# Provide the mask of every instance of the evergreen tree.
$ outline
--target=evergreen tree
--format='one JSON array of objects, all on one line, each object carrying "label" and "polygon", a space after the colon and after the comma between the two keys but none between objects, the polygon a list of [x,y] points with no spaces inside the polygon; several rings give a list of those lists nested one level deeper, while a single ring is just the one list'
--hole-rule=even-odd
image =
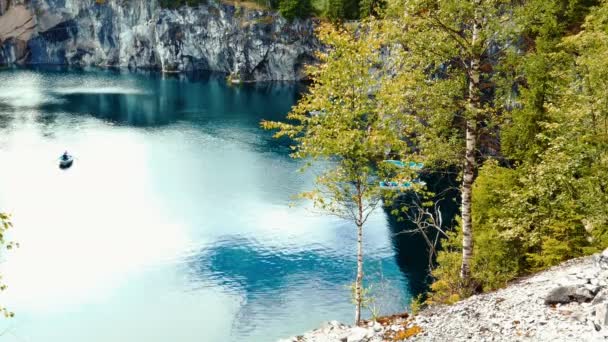
[{"label": "evergreen tree", "polygon": [[289,20],[292,20],[296,18],[304,18],[310,16],[312,12],[312,5],[310,0],[280,0],[279,5],[279,11],[283,17]]},{"label": "evergreen tree", "polygon": [[[356,208],[357,198],[380,198],[376,189],[372,193],[358,192],[356,184],[362,185],[384,171],[377,164],[383,154],[401,150],[403,156],[413,150],[424,157],[427,169],[441,171],[458,169],[461,179],[461,217],[458,227],[449,233],[438,256],[431,301],[451,302],[471,293],[472,288],[495,289],[517,276],[553,265],[567,259],[597,251],[608,244],[608,105],[606,90],[608,86],[608,2],[587,0],[530,0],[515,2],[504,0],[396,0],[387,4],[386,16],[382,20],[366,22],[355,31],[325,31],[323,37],[330,40],[330,50],[322,56],[323,65],[313,68],[313,87],[289,116],[296,124],[266,124],[296,139],[296,157],[333,158],[335,167],[316,183],[335,199],[329,206],[320,191],[307,194],[319,206],[335,213],[344,208]],[[342,0],[331,0],[328,12],[336,19],[349,18],[348,5]],[[361,305],[361,287],[358,275],[354,294]],[[354,221],[360,233],[364,228],[355,214]],[[362,0],[359,5],[362,12],[370,3]],[[345,140],[358,142],[351,146]]]},{"label": "evergreen tree", "polygon": [[360,0],[359,3],[359,15],[361,18],[365,18],[373,14],[375,2],[372,0]]},{"label": "evergreen tree", "polygon": [[382,1],[374,0],[359,0],[358,4],[359,12],[359,18],[363,19],[368,17],[371,16],[375,16],[380,14],[383,3]]},{"label": "evergreen tree", "polygon": [[[502,166],[495,163],[487,166],[487,172],[480,172],[480,180],[484,185],[475,189],[474,221],[482,234],[496,234],[497,238],[508,243],[511,260],[516,261],[508,270],[499,267],[489,268],[487,274],[511,274],[500,281],[488,284],[488,288],[494,288],[515,275],[552,266],[562,261],[596,251],[606,245],[606,213],[605,173],[597,171],[607,168],[603,157],[608,153],[601,134],[589,134],[597,131],[597,118],[602,116],[604,95],[597,89],[604,89],[605,67],[602,63],[607,46],[601,22],[605,5],[592,9],[590,1],[573,1],[568,5],[560,1],[542,2],[530,1],[528,6],[535,5],[536,13],[528,11],[521,16],[527,38],[526,54],[514,59],[512,64],[519,93],[514,110],[505,113],[505,123],[501,126],[503,153],[511,160]],[[503,253],[507,249],[493,248],[493,254]],[[585,24],[583,16],[592,10]],[[570,34],[575,27],[580,33]]]},{"label": "evergreen tree", "polygon": [[[564,260],[593,252],[606,246],[608,231],[606,213],[606,175],[608,150],[598,126],[605,114],[604,96],[607,45],[605,37],[607,17],[603,12],[606,4],[592,10],[584,26],[581,18],[590,11],[589,1],[532,1],[521,2],[521,7],[504,7],[503,17],[487,18],[482,21],[488,30],[480,36],[491,37],[482,45],[488,47],[485,53],[479,54],[481,107],[476,121],[482,141],[477,144],[477,161],[482,163],[484,151],[493,152],[479,172],[471,190],[470,224],[476,228],[469,237],[475,241],[469,260],[473,279],[485,289],[495,289],[516,276],[554,265]],[[445,99],[452,98],[470,105],[471,71],[467,66],[474,66],[474,53],[464,58],[445,56],[459,48],[447,46],[441,38],[425,39],[429,31],[417,31],[417,36],[397,35],[407,49],[403,54],[403,68],[397,82],[402,83],[400,100],[428,125],[420,131],[419,145],[430,159],[453,163],[462,153],[462,121],[471,119],[465,106]],[[466,245],[465,205],[460,229],[450,234],[438,259],[439,266],[433,273],[437,280],[433,285],[434,301],[453,301],[459,298],[450,294],[467,294],[454,274],[455,266],[467,256],[459,257],[453,250]],[[461,46],[473,50],[473,30],[462,35],[462,14],[453,14],[454,24],[448,32],[455,36],[448,38],[466,37]],[[397,32],[416,27],[411,22],[434,13],[408,3],[410,9],[419,10],[398,23]],[[446,8],[434,7],[434,11],[444,11],[444,15],[466,10],[456,5],[451,13]],[[442,148],[459,152],[450,156],[434,147],[439,143]],[[463,82],[449,82],[457,79],[457,70],[463,73]],[[434,22],[445,32],[446,21]],[[518,49],[499,49],[510,44]],[[464,114],[460,121],[454,116]],[[423,54],[425,45],[429,53]],[[415,72],[422,65],[422,72]]]},{"label": "evergreen tree", "polygon": [[344,4],[344,0],[328,0],[328,6],[326,15],[329,19],[333,21],[337,21],[341,20],[345,18]]},{"label": "evergreen tree", "polygon": [[353,20],[359,19],[360,15],[359,0],[342,0],[344,11],[344,19]]}]

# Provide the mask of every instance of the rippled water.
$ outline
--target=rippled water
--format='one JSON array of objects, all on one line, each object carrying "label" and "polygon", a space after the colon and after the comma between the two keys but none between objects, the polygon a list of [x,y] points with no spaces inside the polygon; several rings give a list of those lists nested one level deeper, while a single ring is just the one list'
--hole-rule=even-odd
[{"label": "rippled water", "polygon": [[[293,195],[310,188],[314,175],[297,172],[302,162],[289,159],[288,141],[276,141],[258,127],[261,119],[282,119],[297,98],[301,87],[293,84],[268,84],[237,87],[227,87],[223,76],[205,75],[170,77],[99,70],[79,71],[47,70],[0,70],[0,208],[13,213],[16,227],[10,237],[21,244],[21,248],[4,254],[0,272],[10,288],[0,295],[0,303],[17,313],[14,319],[0,321],[0,341],[272,341],[317,327],[323,321],[334,319],[350,322],[354,314],[347,287],[354,279],[356,234],[350,224],[311,212],[304,202],[290,207]],[[382,312],[403,311],[413,293],[421,290],[426,259],[424,246],[406,235],[393,235],[402,228],[381,210],[371,220],[365,233],[366,275]],[[77,157],[73,168],[63,171],[57,168],[57,158],[66,148]]]}]

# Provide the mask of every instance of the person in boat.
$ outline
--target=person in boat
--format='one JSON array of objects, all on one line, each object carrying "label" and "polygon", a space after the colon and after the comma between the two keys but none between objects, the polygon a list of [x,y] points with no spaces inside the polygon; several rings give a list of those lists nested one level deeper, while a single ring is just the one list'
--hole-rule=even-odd
[{"label": "person in boat", "polygon": [[63,161],[64,159],[64,161],[69,159],[69,155],[67,151],[65,151],[62,156],[63,157],[61,157]]}]

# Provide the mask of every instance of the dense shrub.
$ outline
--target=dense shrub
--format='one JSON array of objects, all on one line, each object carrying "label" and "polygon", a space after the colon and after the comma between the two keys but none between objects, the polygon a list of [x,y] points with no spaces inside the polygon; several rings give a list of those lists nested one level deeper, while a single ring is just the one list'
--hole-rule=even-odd
[{"label": "dense shrub", "polygon": [[173,9],[178,8],[182,6],[192,6],[192,7],[207,3],[207,1],[205,0],[160,0],[160,4],[162,8],[166,8]]},{"label": "dense shrub", "polygon": [[313,8],[310,0],[280,0],[279,5],[279,11],[283,17],[287,19],[292,20],[296,18],[304,18],[309,16],[312,14]]}]

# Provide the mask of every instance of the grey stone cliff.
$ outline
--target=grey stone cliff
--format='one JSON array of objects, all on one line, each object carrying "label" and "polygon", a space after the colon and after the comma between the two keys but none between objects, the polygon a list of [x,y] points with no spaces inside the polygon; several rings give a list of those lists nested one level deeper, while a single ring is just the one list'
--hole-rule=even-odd
[{"label": "grey stone cliff", "polygon": [[314,20],[297,20],[289,22],[274,12],[241,8],[211,0],[205,5],[175,9],[162,9],[156,0],[0,0],[0,65],[20,64],[25,65],[42,64],[117,67],[161,70],[165,72],[177,72],[197,70],[208,70],[228,73],[237,81],[294,80],[303,79],[303,65],[314,61],[314,52],[319,46],[314,34]]}]

